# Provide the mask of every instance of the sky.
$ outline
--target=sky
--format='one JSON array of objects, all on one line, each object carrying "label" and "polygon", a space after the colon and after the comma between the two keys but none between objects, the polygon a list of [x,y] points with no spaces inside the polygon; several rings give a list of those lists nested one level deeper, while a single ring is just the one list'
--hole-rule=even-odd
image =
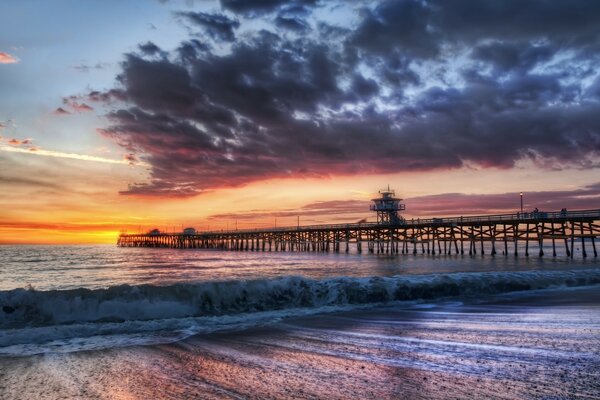
[{"label": "sky", "polygon": [[307,0],[103,0],[5,1],[0,4],[0,243],[114,243],[119,232],[137,232],[156,228],[173,232],[189,226],[204,230],[297,225],[351,222],[376,219],[368,210],[370,199],[389,184],[405,201],[407,218],[518,212],[520,191],[527,210],[600,209],[600,2],[592,0],[454,0],[341,1]]}]

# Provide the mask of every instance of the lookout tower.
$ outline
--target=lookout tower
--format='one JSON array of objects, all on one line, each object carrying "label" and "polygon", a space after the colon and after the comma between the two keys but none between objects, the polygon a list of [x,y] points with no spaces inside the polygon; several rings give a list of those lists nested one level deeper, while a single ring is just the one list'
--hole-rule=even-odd
[{"label": "lookout tower", "polygon": [[387,225],[397,225],[404,222],[404,218],[401,217],[398,212],[405,210],[405,205],[401,203],[402,199],[396,198],[394,190],[391,191],[388,184],[388,189],[380,190],[381,198],[371,199],[374,203],[370,208],[371,211],[375,211],[377,214],[377,223]]}]

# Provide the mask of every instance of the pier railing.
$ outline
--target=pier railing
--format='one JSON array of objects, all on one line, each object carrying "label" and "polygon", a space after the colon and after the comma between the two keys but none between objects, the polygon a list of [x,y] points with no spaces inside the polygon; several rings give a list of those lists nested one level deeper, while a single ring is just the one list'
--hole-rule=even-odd
[{"label": "pier railing", "polygon": [[[389,227],[444,225],[453,224],[459,225],[486,222],[519,222],[551,220],[592,219],[600,219],[600,209],[592,210],[563,211],[549,212],[542,211],[505,214],[480,215],[476,216],[461,216],[437,218],[416,218],[406,219],[403,223],[392,225]],[[327,230],[361,229],[382,227],[383,225],[376,223],[351,223],[347,224],[332,224],[304,225],[262,228],[223,230],[202,231],[197,234],[223,234],[246,233],[273,232],[281,232],[298,230],[301,231]],[[172,233],[179,236],[182,233]]]}]

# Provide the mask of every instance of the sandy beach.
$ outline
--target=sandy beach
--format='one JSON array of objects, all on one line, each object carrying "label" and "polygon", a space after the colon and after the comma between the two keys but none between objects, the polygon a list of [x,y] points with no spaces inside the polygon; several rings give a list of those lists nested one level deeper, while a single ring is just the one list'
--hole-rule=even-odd
[{"label": "sandy beach", "polygon": [[4,399],[40,398],[127,399],[161,398],[170,399],[215,398],[305,398],[326,399],[369,398],[373,399],[414,398],[430,399],[471,398],[519,399],[524,398],[598,398],[600,391],[600,286],[547,290],[532,293],[502,295],[486,301],[468,304],[452,301],[406,306],[397,305],[359,311],[337,313],[285,320],[274,324],[237,332],[225,332],[195,336],[177,343],[25,357],[3,357],[0,363],[0,397]]}]

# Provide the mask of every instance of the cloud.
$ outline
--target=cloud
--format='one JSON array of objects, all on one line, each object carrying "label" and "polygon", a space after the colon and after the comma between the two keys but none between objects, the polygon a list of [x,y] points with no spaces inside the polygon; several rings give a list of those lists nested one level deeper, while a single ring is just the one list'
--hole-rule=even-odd
[{"label": "cloud", "polygon": [[[520,208],[520,200],[518,191],[511,193],[474,194],[456,193],[446,193],[408,198],[403,201],[406,205],[407,209],[404,215],[409,218],[450,217],[464,215],[466,209],[472,215],[479,215],[509,213],[517,213]],[[304,225],[308,223],[341,222],[355,222],[366,217],[371,221],[375,221],[375,213],[369,211],[370,202],[363,200],[335,200],[310,203],[298,208],[273,211],[269,210],[254,210],[243,213],[224,213],[212,215],[207,219],[211,221],[228,221],[237,220],[241,222],[257,222],[272,221],[277,218],[288,224],[295,218],[299,216]],[[557,211],[563,208],[571,210],[597,209],[600,198],[600,182],[573,190],[557,190],[524,192],[524,204],[527,211],[537,208],[543,211]]]},{"label": "cloud", "polygon": [[454,1],[450,6],[445,0],[434,0],[426,2],[409,0],[381,1],[374,7],[363,9],[363,19],[351,36],[351,44],[370,54],[384,55],[395,52],[401,52],[419,58],[429,58],[438,56],[445,45],[453,45],[470,46],[488,41],[523,42],[522,46],[539,43],[579,50],[596,50],[599,31],[597,27],[600,20],[600,2],[581,0],[573,2],[568,0],[557,0],[553,1],[535,0],[524,2],[517,0],[507,0],[500,3],[493,0],[484,0],[478,1],[462,0]]},{"label": "cloud", "polygon": [[107,68],[111,64],[103,62],[99,62],[94,65],[80,64],[73,67],[77,71],[86,73],[93,69],[96,70],[103,70]]},{"label": "cloud", "polygon": [[249,0],[221,0],[221,6],[225,9],[237,13],[244,14],[248,16],[255,16],[273,12],[285,6],[313,6],[317,4],[319,0]]},{"label": "cloud", "polygon": [[197,26],[199,26],[204,29],[205,33],[213,39],[223,41],[230,42],[235,40],[235,31],[240,25],[239,21],[233,20],[222,14],[212,14],[200,12],[181,12],[176,14]]},{"label": "cloud", "polygon": [[278,15],[275,20],[275,25],[281,28],[287,29],[293,31],[299,32],[303,32],[307,30],[308,26],[306,22],[300,18],[281,15]]},{"label": "cloud", "polygon": [[[520,197],[518,191],[513,193],[481,194],[447,193],[406,199],[407,212],[414,216],[456,216],[468,210],[470,214],[513,213],[520,211]],[[563,208],[572,209],[597,209],[600,198],[600,183],[597,183],[573,190],[533,191],[524,193],[524,207],[527,212],[537,208],[543,211],[557,211]]]},{"label": "cloud", "polygon": [[9,54],[5,52],[0,52],[0,64],[7,64],[18,63],[19,61],[20,60],[16,57]]},{"label": "cloud", "polygon": [[356,219],[369,214],[369,202],[358,200],[338,200],[333,201],[321,201],[307,204],[299,208],[274,211],[270,210],[254,210],[243,213],[224,213],[212,215],[207,219],[211,221],[235,220],[246,221],[260,221],[271,220],[275,218],[295,218],[300,216],[303,221],[318,220],[329,220],[333,218],[347,221]]},{"label": "cloud", "polygon": [[75,111],[76,110],[78,112],[82,112],[93,111],[94,109],[90,106],[84,103],[72,103],[71,105]]},{"label": "cloud", "polygon": [[[4,146],[0,145],[0,151],[12,152],[13,153],[23,153],[32,154],[38,156],[44,156],[48,157],[72,159],[77,160],[115,164],[131,165],[133,163],[129,160],[118,160],[101,157],[82,154],[72,153],[41,149],[38,147],[28,147],[24,148],[18,146],[32,143],[28,140],[20,141],[14,138],[7,142],[13,146]],[[146,165],[143,163],[138,163],[138,165]]]},{"label": "cloud", "polygon": [[[600,3],[585,1],[538,1],[457,1],[451,5],[442,1],[378,1],[368,8],[346,7],[345,12],[354,14],[355,19],[322,21],[313,14],[317,2],[267,0],[251,2],[221,1],[224,10],[245,15],[239,23],[223,14],[181,13],[208,32],[202,40],[187,38],[174,50],[158,58],[147,52],[125,54],[114,89],[89,94],[90,101],[112,104],[108,126],[99,132],[151,166],[149,180],[132,184],[124,193],[141,195],[190,196],[212,188],[237,186],[259,180],[290,177],[309,177],[449,169],[475,165],[482,168],[512,168],[526,160],[545,168],[596,168],[600,165],[600,80],[595,67],[600,59],[597,45],[600,41]],[[307,24],[304,35],[290,35],[281,29],[281,18]]]},{"label": "cloud", "polygon": [[69,232],[86,233],[100,231],[105,231],[120,232],[125,226],[131,230],[135,230],[137,226],[130,224],[125,224],[112,222],[94,223],[47,223],[36,221],[2,221],[0,224],[0,229],[7,230],[17,230],[32,231],[39,230],[48,231]]},{"label": "cloud", "polygon": [[161,54],[162,52],[160,48],[157,45],[150,41],[147,42],[138,46],[140,50],[143,54],[150,55]]},{"label": "cloud", "polygon": [[526,43],[514,42],[509,43],[503,42],[493,42],[480,45],[475,48],[472,54],[473,58],[481,60],[491,65],[498,73],[516,71],[527,71],[542,62],[547,61],[552,57],[554,50],[547,45],[530,45]]},{"label": "cloud", "polygon": [[[70,96],[63,99],[63,105],[78,113],[85,112],[93,111],[95,109],[82,101],[80,96]],[[60,107],[53,112],[58,115],[63,115],[72,114],[64,108]]]},{"label": "cloud", "polygon": [[20,186],[41,188],[64,189],[60,186],[54,182],[49,182],[25,177],[9,176],[0,175],[0,183],[3,187],[14,186]]},{"label": "cloud", "polygon": [[58,107],[53,113],[56,115],[67,115],[71,114],[70,112],[61,107]]},{"label": "cloud", "polygon": [[139,163],[139,161],[135,154],[129,153],[124,156],[124,160],[130,165],[134,165],[138,163]]}]

